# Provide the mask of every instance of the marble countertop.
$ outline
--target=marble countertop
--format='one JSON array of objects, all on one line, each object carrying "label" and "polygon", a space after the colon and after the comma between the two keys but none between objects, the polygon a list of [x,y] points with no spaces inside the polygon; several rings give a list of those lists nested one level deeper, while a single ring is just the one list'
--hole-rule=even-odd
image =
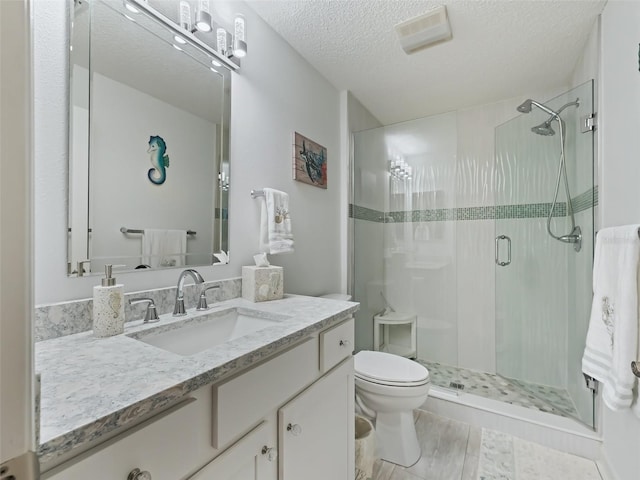
[{"label": "marble countertop", "polygon": [[170,314],[162,315],[159,323],[143,325],[141,321],[127,322],[124,334],[106,338],[94,338],[91,331],[35,343],[35,369],[41,376],[40,411],[40,445],[38,451],[40,461],[44,464],[173,403],[191,392],[242,370],[294,343],[347,317],[358,309],[357,303],[302,296],[286,295],[282,300],[254,303],[238,298],[213,304],[206,315],[234,307],[245,308],[278,316],[286,315],[291,317],[277,322],[269,327],[189,356],[178,355],[132,338],[144,330],[157,328],[170,329],[172,325],[203,314],[189,310],[187,317],[173,318]]}]

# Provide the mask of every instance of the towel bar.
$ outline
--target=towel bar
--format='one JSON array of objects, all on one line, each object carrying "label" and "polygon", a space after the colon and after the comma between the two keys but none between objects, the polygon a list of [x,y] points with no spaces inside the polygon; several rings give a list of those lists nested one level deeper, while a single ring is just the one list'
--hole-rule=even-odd
[{"label": "towel bar", "polygon": [[640,362],[631,361],[631,369],[635,376],[640,378]]},{"label": "towel bar", "polygon": [[[130,229],[125,227],[121,227],[120,229],[121,233],[126,234],[144,234],[144,230],[142,229]],[[188,230],[186,231],[187,235],[196,235],[197,232],[192,230]]]},{"label": "towel bar", "polygon": [[262,197],[265,195],[263,190],[251,190],[251,192],[250,193],[252,198]]}]

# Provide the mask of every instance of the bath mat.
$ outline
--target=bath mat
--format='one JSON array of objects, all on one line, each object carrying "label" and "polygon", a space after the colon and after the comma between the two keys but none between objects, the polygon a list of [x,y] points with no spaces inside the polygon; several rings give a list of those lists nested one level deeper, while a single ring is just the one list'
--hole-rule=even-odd
[{"label": "bath mat", "polygon": [[500,432],[483,428],[478,471],[478,480],[602,480],[595,463],[584,458],[562,452]]}]

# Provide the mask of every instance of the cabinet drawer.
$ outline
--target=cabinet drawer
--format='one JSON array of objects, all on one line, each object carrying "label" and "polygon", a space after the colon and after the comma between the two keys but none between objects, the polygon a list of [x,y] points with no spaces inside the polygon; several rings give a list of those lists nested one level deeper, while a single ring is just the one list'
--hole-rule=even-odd
[{"label": "cabinet drawer", "polygon": [[346,358],[352,355],[354,347],[354,318],[350,319],[330,329],[320,333],[320,369],[323,374]]},{"label": "cabinet drawer", "polygon": [[318,367],[317,338],[310,338],[292,349],[226,382],[213,387],[213,434],[212,439],[214,448],[221,448],[239,435],[247,431],[267,415],[315,380],[318,375]]},{"label": "cabinet drawer", "polygon": [[50,480],[125,480],[134,467],[149,472],[154,480],[174,480],[185,477],[200,461],[199,455],[200,449],[198,439],[202,438],[197,429],[206,428],[200,420],[200,413],[198,402],[188,401],[170,413],[162,413],[158,415],[159,419],[154,418],[84,453],[44,474],[42,478]]}]

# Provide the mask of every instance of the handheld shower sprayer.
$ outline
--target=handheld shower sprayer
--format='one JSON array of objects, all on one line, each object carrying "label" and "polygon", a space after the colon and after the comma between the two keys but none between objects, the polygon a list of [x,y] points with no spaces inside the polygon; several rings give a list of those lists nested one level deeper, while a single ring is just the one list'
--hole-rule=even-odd
[{"label": "handheld shower sprayer", "polygon": [[[567,103],[559,109],[555,111],[545,105],[530,99],[527,100],[517,107],[517,111],[524,113],[530,113],[534,105],[551,116],[544,122],[531,128],[531,132],[545,136],[551,136],[556,134],[551,125],[554,120],[558,122],[559,127],[560,147],[560,160],[554,197],[547,220],[547,231],[551,237],[564,243],[572,243],[576,252],[580,252],[582,239],[580,227],[575,224],[575,219],[566,170],[565,149],[565,125],[563,120],[560,116],[561,112],[570,106],[580,107],[579,97],[573,102]],[[571,222],[571,232],[563,235],[555,235],[551,229],[551,221],[557,202],[560,185],[563,176],[567,203],[567,212],[569,213]]]}]

